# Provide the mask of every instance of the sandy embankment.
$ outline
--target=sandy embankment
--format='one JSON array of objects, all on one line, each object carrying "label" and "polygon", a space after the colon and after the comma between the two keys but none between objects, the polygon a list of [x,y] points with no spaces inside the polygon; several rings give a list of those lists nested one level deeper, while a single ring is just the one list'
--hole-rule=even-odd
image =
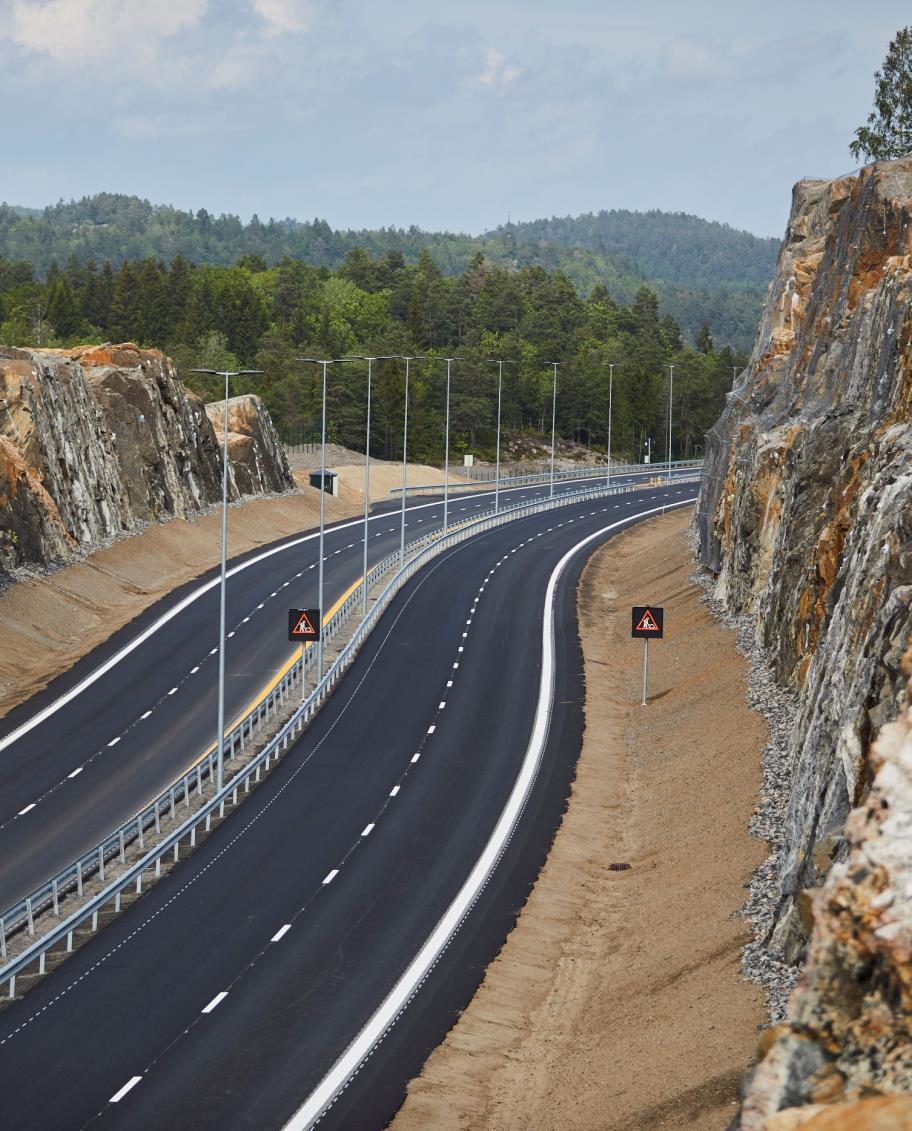
[{"label": "sandy embankment", "polygon": [[[117,630],[167,593],[218,564],[220,551],[220,513],[217,507],[205,516],[156,524],[74,564],[37,578],[22,581],[0,594],[0,717],[42,688]],[[229,511],[229,555],[236,555],[294,533],[316,527],[319,522],[319,492],[307,486],[307,471],[295,470],[296,479],[303,485],[302,493],[276,498],[252,500],[232,506]],[[340,476],[340,497],[326,496],[327,523],[363,514],[363,465],[334,465]],[[390,488],[401,486],[401,464],[371,464],[371,499],[377,501],[390,498]],[[443,482],[442,471],[422,465],[408,465],[408,483],[420,485]]]},{"label": "sandy embankment", "polygon": [[[745,832],[760,785],[759,755],[767,728],[744,703],[745,660],[735,652],[734,634],[719,627],[698,603],[700,592],[687,578],[693,567],[682,534],[691,514],[680,512],[632,529],[597,552],[584,570],[579,592],[580,624],[585,656],[586,722],[584,745],[569,808],[541,876],[515,928],[459,1023],[429,1060],[393,1125],[394,1131],[481,1129],[634,1131],[658,1128],[723,1129],[732,1116],[739,1081],[754,1052],[757,1027],[765,1022],[761,992],[739,976],[739,950],[748,937],[744,923],[731,917],[743,901],[743,885],[764,852]],[[666,639],[651,646],[650,704],[640,707],[642,643],[629,640],[630,605],[651,601],[665,606]],[[611,862],[630,862],[631,871],[611,872]]]}]

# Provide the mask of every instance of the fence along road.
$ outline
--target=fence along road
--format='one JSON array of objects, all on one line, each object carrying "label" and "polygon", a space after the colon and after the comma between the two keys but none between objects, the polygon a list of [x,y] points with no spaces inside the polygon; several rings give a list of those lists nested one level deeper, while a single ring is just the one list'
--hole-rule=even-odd
[{"label": "fence along road", "polygon": [[[394,600],[335,695],[236,817],[220,826],[189,860],[0,1017],[0,1081],[6,1118],[15,1127],[80,1126],[97,1114],[99,1126],[279,1126],[324,1077],[391,989],[451,904],[491,835],[525,759],[539,694],[543,598],[552,569],[570,545],[620,519],[694,497],[695,485],[672,486],[575,504],[505,525],[448,550],[414,577]],[[496,950],[540,862],[563,804],[579,747],[581,688],[574,591],[582,557],[573,560],[557,588],[554,703],[542,764],[520,822],[475,906],[411,1004],[327,1116],[326,1126],[382,1126],[401,1096],[404,1082],[453,1019],[488,957]],[[50,1064],[56,1069],[47,1087],[34,1088],[37,1067]]]},{"label": "fence along road", "polygon": [[[10,908],[86,852],[168,787],[213,742],[217,683],[217,580],[213,570],[207,581],[188,584],[148,610],[41,693],[0,721],[0,910]],[[228,590],[227,716],[235,718],[287,662],[289,649],[284,630],[286,607],[315,603],[317,536],[308,533],[234,560]],[[328,529],[325,548],[326,593],[334,602],[361,577],[363,525],[358,519]],[[371,519],[370,563],[376,562],[399,547],[398,514],[379,513]],[[414,538],[440,527],[441,504],[422,502],[409,506],[407,537]],[[452,502],[453,521],[482,512],[491,505],[492,494]],[[540,495],[547,487],[509,492],[513,501]],[[560,485],[571,491],[579,482]]]}]

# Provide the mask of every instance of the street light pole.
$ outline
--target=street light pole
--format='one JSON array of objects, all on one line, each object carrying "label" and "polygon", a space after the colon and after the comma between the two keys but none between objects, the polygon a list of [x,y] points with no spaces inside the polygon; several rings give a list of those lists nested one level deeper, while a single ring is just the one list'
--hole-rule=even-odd
[{"label": "street light pole", "polygon": [[675,366],[673,364],[668,366],[670,371],[669,378],[668,426],[667,453],[667,481],[671,481],[671,450],[672,428],[672,410],[673,388],[673,371]]},{"label": "street light pole", "polygon": [[445,472],[443,518],[443,535],[447,533],[448,517],[448,486],[449,452],[450,410],[451,366],[453,358],[446,358],[447,367],[446,388],[445,442]]},{"label": "street light pole", "polygon": [[216,790],[220,793],[224,783],[225,680],[226,652],[226,590],[227,568],[227,503],[228,481],[228,422],[229,378],[233,376],[261,374],[260,370],[246,369],[235,371],[219,371],[200,368],[190,372],[224,377],[222,498],[221,521],[219,652],[217,741],[218,745]]},{"label": "street light pole", "polygon": [[[296,361],[316,364],[322,367],[321,450],[319,546],[318,553],[318,604],[320,623],[318,627],[317,652],[317,684],[322,679],[324,662],[323,635],[324,599],[324,551],[325,529],[325,488],[326,464],[325,459],[327,408],[327,370],[329,365],[363,359],[347,357],[338,359],[297,358]],[[303,668],[302,664],[302,701],[304,696]]]},{"label": "street light pole", "polygon": [[372,362],[375,358],[367,357],[368,366],[367,385],[365,464],[364,508],[363,580],[362,585],[363,594],[362,609],[362,614],[365,618],[367,614],[368,592],[368,553],[369,531],[369,509],[370,505],[369,482],[370,440]]},{"label": "street light pole", "polygon": [[407,484],[407,448],[408,426],[409,378],[410,357],[405,356],[404,406],[403,427],[402,487],[400,535],[400,571],[404,565],[406,494]]},{"label": "street light pole", "polygon": [[551,458],[550,471],[550,497],[553,498],[554,492],[555,452],[556,405],[556,394],[558,362],[552,362],[553,370],[552,416]]},{"label": "street light pole", "polygon": [[607,474],[606,487],[610,487],[611,469],[611,450],[612,428],[613,387],[613,373],[614,363],[609,363],[609,408],[608,423],[607,468],[608,466]]},{"label": "street light pole", "polygon": [[498,386],[497,409],[496,454],[495,481],[495,515],[499,514],[500,469],[501,435],[502,380],[503,370],[503,360],[498,360]]}]

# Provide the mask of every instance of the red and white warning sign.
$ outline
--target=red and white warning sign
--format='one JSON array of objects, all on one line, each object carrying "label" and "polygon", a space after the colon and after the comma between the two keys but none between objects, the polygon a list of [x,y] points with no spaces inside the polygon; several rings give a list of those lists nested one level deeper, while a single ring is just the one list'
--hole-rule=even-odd
[{"label": "red and white warning sign", "polygon": [[631,633],[632,638],[659,639],[663,638],[664,608],[659,606],[636,606],[632,608]]},{"label": "red and white warning sign", "polygon": [[288,637],[290,641],[299,643],[318,640],[320,635],[319,629],[321,618],[319,609],[289,609],[288,614]]}]

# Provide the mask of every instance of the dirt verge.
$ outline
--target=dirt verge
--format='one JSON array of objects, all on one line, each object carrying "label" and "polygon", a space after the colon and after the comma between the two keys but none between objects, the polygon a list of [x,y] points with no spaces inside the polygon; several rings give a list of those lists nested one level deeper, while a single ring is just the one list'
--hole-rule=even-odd
[{"label": "dirt verge", "polygon": [[[744,704],[746,662],[735,650],[735,634],[719,627],[699,601],[702,592],[687,578],[694,567],[682,534],[691,514],[679,512],[634,528],[596,553],[585,569],[579,587],[580,628],[585,659],[586,731],[570,805],[545,867],[515,928],[462,1019],[427,1063],[393,1125],[394,1131],[455,1128],[632,1131],[655,1128],[724,1129],[734,1111],[738,1083],[755,1050],[757,1028],[765,1022],[761,991],[739,976],[739,953],[748,933],[734,914],[743,901],[745,881],[765,853],[745,830],[757,799],[765,723]],[[630,605],[649,602],[665,605],[666,639],[651,646],[649,706],[640,707],[642,643],[629,640]],[[628,871],[610,871],[611,863],[630,863]]]}]

